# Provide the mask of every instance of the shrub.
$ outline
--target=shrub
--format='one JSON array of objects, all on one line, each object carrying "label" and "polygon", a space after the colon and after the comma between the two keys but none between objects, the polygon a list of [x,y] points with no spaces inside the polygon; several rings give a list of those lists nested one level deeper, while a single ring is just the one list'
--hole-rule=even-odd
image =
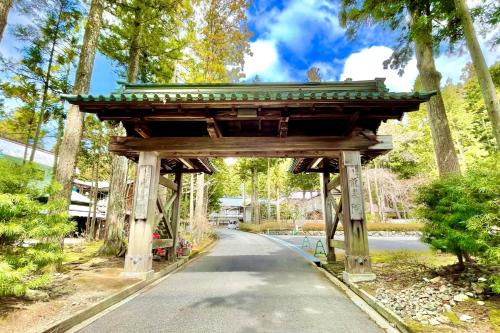
[{"label": "shrub", "polygon": [[49,281],[50,277],[48,267],[62,263],[63,257],[61,242],[62,238],[73,230],[74,226],[68,219],[64,202],[51,201],[43,204],[43,198],[59,189],[55,186],[43,190],[37,189],[37,183],[43,179],[43,173],[36,167],[32,165],[24,165],[8,160],[0,160],[0,296],[6,296],[11,295],[20,296],[24,295],[27,289],[33,289],[41,287]]},{"label": "shrub", "polygon": [[255,233],[266,232],[267,230],[272,231],[291,230],[295,227],[294,226],[293,224],[284,223],[270,222],[265,222],[260,224],[244,223],[240,223],[238,228],[242,231],[253,232]]},{"label": "shrub", "polygon": [[488,262],[496,264],[500,263],[499,245],[500,241],[498,228],[500,224],[499,210],[500,204],[500,170],[497,163],[498,154],[485,159],[469,169],[463,176],[455,176],[437,180],[421,188],[416,201],[421,205],[418,211],[420,216],[425,219],[425,226],[423,230],[423,240],[428,243],[434,248],[457,255],[460,264],[463,268],[463,259],[471,255],[475,255]]},{"label": "shrub", "polygon": [[304,223],[303,227],[302,225],[302,229],[304,232],[315,231],[324,231],[325,229],[325,224],[321,222],[307,222],[309,223]]}]

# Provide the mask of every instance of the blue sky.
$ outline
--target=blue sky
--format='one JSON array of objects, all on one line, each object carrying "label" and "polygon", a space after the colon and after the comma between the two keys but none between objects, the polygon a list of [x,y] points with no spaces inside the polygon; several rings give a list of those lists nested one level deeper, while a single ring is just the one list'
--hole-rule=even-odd
[{"label": "blue sky", "polygon": [[[352,42],[346,38],[344,29],[340,27],[338,19],[340,1],[330,0],[254,0],[248,12],[249,29],[253,34],[251,41],[252,56],[246,56],[244,70],[247,80],[252,80],[257,74],[263,82],[298,82],[306,80],[306,70],[312,66],[319,67],[323,81],[343,80],[349,78],[356,80],[372,79],[376,77],[385,77],[387,86],[393,91],[410,91],[417,75],[416,62],[413,58],[406,68],[405,74],[400,78],[395,71],[383,69],[382,62],[390,56],[396,39],[396,34],[377,27],[368,27],[359,32],[359,37]],[[116,82],[119,78],[115,72],[110,60],[98,53],[95,63],[90,91],[95,94],[104,94],[116,89]],[[443,77],[442,84],[448,81],[458,82],[464,66],[470,59],[467,51],[460,54],[441,53],[436,59],[436,64]],[[0,45],[0,53],[13,58],[20,56],[16,50],[18,46],[9,33],[9,25],[27,21],[25,17],[11,13],[9,17],[7,31]],[[499,60],[498,51],[490,49],[485,42],[492,36],[500,34],[500,26],[480,40],[487,63],[490,65]],[[483,0],[468,0],[470,7]]]},{"label": "blue sky", "polygon": [[[258,75],[262,81],[270,82],[291,81],[299,82],[305,80],[307,69],[313,66],[319,67],[322,78],[326,81],[342,80],[346,78],[357,80],[387,77],[386,83],[392,91],[410,91],[417,74],[415,59],[410,61],[403,76],[399,77],[395,71],[383,69],[382,62],[389,57],[392,52],[391,47],[395,44],[396,34],[378,27],[363,28],[356,40],[351,41],[346,38],[344,29],[339,26],[338,15],[341,1],[323,0],[253,0],[248,13],[249,30],[254,34],[251,40],[252,56],[246,56],[244,72],[248,81]],[[119,78],[115,72],[111,62],[99,53],[96,58],[90,91],[97,94],[111,92],[116,86],[116,82]],[[440,54],[436,60],[437,66],[443,75],[443,85],[448,79],[458,83],[463,66],[470,61],[468,53],[464,52],[458,55]],[[0,52],[5,55],[16,56],[15,43],[7,31],[0,47]],[[489,65],[499,60],[497,50],[492,50],[482,41],[483,50]],[[9,24],[18,23],[27,19],[14,14],[9,16]],[[500,28],[489,33],[490,37],[500,32]],[[480,0],[468,0],[471,6]]]}]

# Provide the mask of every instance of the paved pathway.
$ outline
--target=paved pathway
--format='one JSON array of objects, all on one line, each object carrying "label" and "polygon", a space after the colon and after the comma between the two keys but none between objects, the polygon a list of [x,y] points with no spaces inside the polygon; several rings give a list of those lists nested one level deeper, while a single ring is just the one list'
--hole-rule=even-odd
[{"label": "paved pathway", "polygon": [[231,230],[219,230],[221,238],[217,245],[208,254],[189,264],[185,268],[169,277],[156,286],[100,318],[79,332],[174,332],[178,333],[191,332],[294,332],[383,332],[376,324],[302,257],[288,248],[262,236]]}]

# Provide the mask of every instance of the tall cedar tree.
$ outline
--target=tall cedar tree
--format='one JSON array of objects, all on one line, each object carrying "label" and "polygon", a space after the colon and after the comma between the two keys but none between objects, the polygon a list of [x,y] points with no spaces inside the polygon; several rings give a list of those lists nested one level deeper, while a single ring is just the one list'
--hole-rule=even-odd
[{"label": "tall cedar tree", "polygon": [[[83,131],[84,116],[76,105],[71,105],[69,111],[61,145],[65,148],[60,151],[57,163],[55,175],[55,180],[61,184],[62,190],[55,195],[55,199],[65,199],[69,205],[76,160],[79,149]],[[84,37],[72,92],[75,94],[87,94],[89,89],[97,45],[102,20],[103,6],[104,0],[92,0],[86,21]]]},{"label": "tall cedar tree", "polygon": [[[358,1],[354,0],[343,0],[340,17],[342,25],[347,27],[349,36],[354,37],[362,24],[378,23],[400,33],[398,44],[392,56],[384,62],[384,67],[402,71],[413,55],[413,50],[411,46],[413,42],[417,61],[417,65],[424,91],[437,91],[436,96],[432,97],[428,103],[428,110],[431,130],[438,169],[441,176],[460,173],[460,167],[452,138],[444,105],[440,90],[440,83],[441,75],[436,68],[434,58],[434,50],[437,45],[433,35],[433,20],[435,16],[435,0],[414,1],[406,0],[377,1],[371,0]],[[409,14],[410,20],[406,19]]]},{"label": "tall cedar tree", "polygon": [[[135,83],[139,78],[144,82],[150,80],[168,82],[173,75],[175,61],[180,57],[182,48],[186,42],[179,37],[183,21],[191,12],[185,1],[179,0],[145,1],[133,0],[131,1],[117,1],[110,8],[115,17],[110,22],[106,22],[104,37],[99,44],[101,52],[118,63],[121,67],[125,66],[127,82]],[[105,242],[100,250],[102,254],[121,255],[125,251],[123,233],[128,164],[127,157],[112,155],[112,170],[107,215],[107,230],[105,236]],[[117,136],[126,134],[122,123],[111,126],[110,134]]]},{"label": "tall cedar tree", "polygon": [[[246,0],[203,0],[196,3],[195,11],[201,14],[202,19],[191,28],[189,34],[191,53],[183,58],[179,65],[182,69],[179,74],[183,80],[192,83],[204,83],[233,82],[239,80],[242,74],[245,53],[250,55],[249,39],[251,35],[248,30],[246,14],[249,4]],[[205,190],[200,184],[211,187],[214,182],[205,182],[203,173],[197,179],[197,192],[202,191],[207,194],[197,193],[195,203],[194,212],[195,220],[199,220],[204,216],[209,202],[214,202],[219,191]],[[195,221],[195,225],[202,225],[201,221]],[[208,199],[207,195],[213,196]]]}]

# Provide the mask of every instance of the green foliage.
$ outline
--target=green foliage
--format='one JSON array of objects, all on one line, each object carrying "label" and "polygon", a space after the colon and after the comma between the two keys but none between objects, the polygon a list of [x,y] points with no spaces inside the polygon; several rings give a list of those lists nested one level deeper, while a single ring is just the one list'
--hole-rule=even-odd
[{"label": "green foliage", "polygon": [[423,240],[437,249],[458,255],[459,259],[468,254],[476,255],[485,261],[500,264],[500,255],[499,251],[500,237],[497,230],[500,226],[500,169],[498,165],[499,154],[495,154],[479,162],[462,176],[454,176],[434,181],[421,188],[417,200],[422,206],[419,210],[420,216],[425,219],[425,226],[423,230]]},{"label": "green foliage", "polygon": [[312,173],[308,174],[304,173],[294,174],[290,175],[289,182],[289,186],[291,190],[307,192],[305,191],[317,191],[320,187],[318,174]]},{"label": "green foliage", "polygon": [[218,82],[237,82],[243,75],[244,56],[251,53],[249,39],[251,35],[247,26],[247,11],[251,2],[246,0],[204,0],[196,2],[196,8],[199,18],[192,27],[189,37],[191,51],[182,64],[186,72],[181,74],[186,82],[201,82],[205,83]]},{"label": "green foliage", "polygon": [[[495,139],[491,131],[491,123],[486,108],[477,77],[470,63],[465,70],[466,80],[463,87],[463,92],[465,105],[464,106],[466,110],[470,113],[471,122],[469,127],[472,135],[476,137],[486,151],[496,151],[496,146]],[[489,70],[494,84],[498,95],[500,92],[500,63],[496,62]]]},{"label": "green foliage", "polygon": [[6,296],[10,295],[21,296],[29,289],[39,288],[47,283],[50,278],[48,267],[62,263],[63,257],[60,241],[64,236],[73,231],[74,226],[68,219],[66,209],[62,209],[64,202],[54,201],[45,204],[43,198],[59,190],[58,186],[52,185],[44,191],[37,190],[33,182],[40,181],[43,177],[43,173],[32,164],[24,165],[8,160],[0,160],[0,296]]},{"label": "green foliage", "polygon": [[122,0],[113,2],[107,9],[109,18],[104,22],[104,34],[100,40],[99,51],[117,63],[119,75],[126,76],[124,69],[129,70],[131,52],[139,52],[138,71],[139,80],[143,82],[170,82],[173,76],[176,62],[182,58],[184,48],[187,44],[186,36],[180,37],[189,30],[188,23],[192,13],[190,1],[180,0]]}]

